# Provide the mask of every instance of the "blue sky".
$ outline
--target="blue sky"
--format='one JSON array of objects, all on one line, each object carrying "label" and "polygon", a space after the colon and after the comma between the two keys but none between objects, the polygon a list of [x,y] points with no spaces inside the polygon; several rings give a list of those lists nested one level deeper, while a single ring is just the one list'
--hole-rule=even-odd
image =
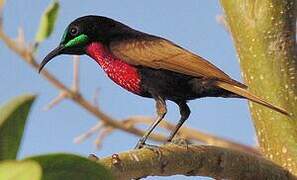
[{"label": "blue sky", "polygon": [[[94,1],[88,0],[84,1],[61,1],[61,9],[56,27],[52,36],[41,45],[37,55],[39,62],[53,48],[57,45],[66,26],[74,19],[82,15],[93,14],[111,17],[139,30],[167,38],[188,49],[206,58],[237,80],[241,80],[239,66],[232,40],[223,27],[216,22],[216,16],[222,14],[222,10],[218,1],[199,1],[195,0],[179,1],[161,0],[142,1],[130,0],[124,1],[112,0],[104,1],[100,0]],[[101,157],[117,152],[128,150],[134,146],[138,138],[124,132],[116,131],[105,139],[102,150],[96,150],[92,143],[94,137],[79,145],[73,143],[73,138],[95,125],[98,120],[69,100],[64,101],[49,112],[41,109],[53,98],[57,95],[58,91],[34,71],[17,56],[5,47],[1,41],[0,46],[0,81],[3,82],[0,89],[0,103],[7,101],[13,97],[25,93],[37,93],[39,96],[33,108],[27,125],[23,143],[19,156],[20,158],[36,154],[55,152],[64,152],[75,153],[85,156],[93,152]],[[255,141],[254,129],[251,122],[246,100],[215,98],[206,98],[198,100],[194,100],[189,103],[192,113],[185,125],[224,137],[232,139],[245,144],[254,145]],[[91,99],[96,88],[100,88],[99,102],[101,109],[116,118],[124,118],[133,115],[144,115],[153,116],[155,112],[153,100],[139,97],[125,91],[108,79],[98,65],[88,57],[84,56],[81,59],[81,91],[86,98]],[[50,1],[16,0],[7,2],[4,12],[4,26],[6,31],[10,36],[15,37],[19,26],[24,28],[27,41],[33,41],[41,14]],[[60,56],[46,67],[67,85],[71,85],[72,75],[72,62],[70,56]],[[179,115],[176,105],[169,103],[167,118],[176,123]],[[169,178],[147,178],[151,179],[171,179]],[[177,176],[178,180],[186,177]]]}]

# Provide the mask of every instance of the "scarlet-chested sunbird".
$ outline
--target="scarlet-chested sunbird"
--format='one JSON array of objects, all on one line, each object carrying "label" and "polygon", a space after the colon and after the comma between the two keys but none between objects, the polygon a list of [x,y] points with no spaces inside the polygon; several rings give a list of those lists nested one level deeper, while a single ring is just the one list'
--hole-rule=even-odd
[{"label": "scarlet-chested sunbird", "polygon": [[248,91],[247,86],[233,79],[221,70],[203,58],[185,49],[166,39],[156,36],[141,32],[117,21],[106,17],[90,15],[78,18],[69,24],[65,31],[59,46],[50,52],[44,59],[40,65],[39,71],[52,59],[61,54],[88,55],[98,63],[103,69],[109,78],[125,89],[139,96],[153,98],[156,102],[157,118],[136,145],[137,149],[144,145],[146,140],[155,127],[159,124],[166,114],[167,110],[165,101],[169,100],[174,102],[179,106],[181,118],[167,140],[170,142],[190,114],[190,109],[187,104],[188,100],[205,97],[244,98],[260,104],[285,115],[289,115],[287,111],[268,102]]}]

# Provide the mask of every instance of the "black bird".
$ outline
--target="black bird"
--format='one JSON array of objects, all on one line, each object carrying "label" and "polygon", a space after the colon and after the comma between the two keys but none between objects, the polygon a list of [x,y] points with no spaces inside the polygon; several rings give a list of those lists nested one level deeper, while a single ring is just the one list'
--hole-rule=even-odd
[{"label": "black bird", "polygon": [[179,129],[190,114],[190,109],[187,104],[187,101],[199,98],[206,97],[244,98],[260,104],[288,116],[288,111],[271,104],[251,93],[247,90],[247,86],[234,80],[218,68],[203,58],[181,47],[166,39],[138,31],[112,19],[106,17],[90,15],[78,18],[69,24],[65,31],[59,46],[49,53],[41,63],[39,71],[53,58],[61,54],[87,55],[94,59],[114,82],[129,91],[140,96],[152,98],[156,101],[157,118],[137,144],[136,148],[142,147],[150,134],[165,116],[167,110],[165,101],[169,100],[174,102],[179,106],[181,118],[175,128],[169,136],[168,141],[171,141]]}]

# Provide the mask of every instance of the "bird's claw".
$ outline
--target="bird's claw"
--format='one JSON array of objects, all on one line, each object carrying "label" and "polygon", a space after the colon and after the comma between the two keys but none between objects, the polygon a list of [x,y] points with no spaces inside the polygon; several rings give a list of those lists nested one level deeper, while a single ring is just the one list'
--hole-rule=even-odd
[{"label": "bird's claw", "polygon": [[175,138],[170,141],[168,141],[164,144],[170,143],[180,146],[182,146],[188,148],[188,146],[192,143],[188,140],[183,138]]},{"label": "bird's claw", "polygon": [[146,148],[155,152],[155,151],[159,151],[160,147],[156,145],[144,144],[143,144],[142,148]]},{"label": "bird's claw", "polygon": [[152,151],[157,154],[159,160],[163,159],[162,158],[162,152],[160,147],[156,145],[145,144],[141,147],[144,148],[145,148]]},{"label": "bird's claw", "polygon": [[156,145],[152,145],[140,142],[138,142],[134,149],[140,149],[145,148],[157,153],[159,153],[160,149],[160,147]]},{"label": "bird's claw", "polygon": [[143,148],[146,144],[144,142],[140,141],[139,141],[134,148],[135,149],[139,149]]}]

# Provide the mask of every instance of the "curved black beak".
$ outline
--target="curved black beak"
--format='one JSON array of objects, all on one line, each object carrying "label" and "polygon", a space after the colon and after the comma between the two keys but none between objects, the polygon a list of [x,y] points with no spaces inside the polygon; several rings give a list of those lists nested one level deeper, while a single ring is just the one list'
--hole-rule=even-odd
[{"label": "curved black beak", "polygon": [[66,47],[62,44],[58,46],[58,47],[54,49],[44,58],[39,67],[39,74],[41,71],[48,62],[55,57],[63,53],[63,51],[65,48]]}]

